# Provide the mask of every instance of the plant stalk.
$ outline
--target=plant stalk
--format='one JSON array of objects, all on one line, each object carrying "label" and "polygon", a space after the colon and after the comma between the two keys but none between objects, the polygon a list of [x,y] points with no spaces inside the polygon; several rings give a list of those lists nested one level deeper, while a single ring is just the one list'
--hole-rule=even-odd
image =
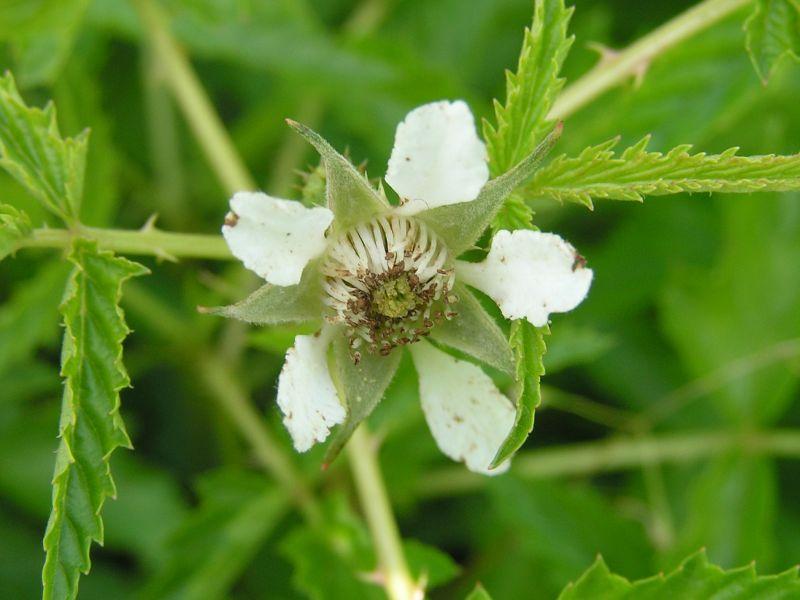
[{"label": "plant stalk", "polygon": [[[758,432],[724,431],[700,431],[689,433],[675,433],[606,440],[547,448],[521,453],[512,462],[512,472],[525,479],[537,479],[573,476],[584,476],[660,464],[681,463],[735,451],[753,454],[795,459],[800,459],[800,430],[767,430]],[[418,493],[422,496],[431,497],[467,493],[481,488],[488,478],[472,474],[460,467],[453,467],[430,473],[420,481]]]},{"label": "plant stalk", "polygon": [[412,579],[403,551],[400,534],[391,507],[379,467],[375,445],[363,422],[354,433],[347,446],[347,452],[363,512],[366,517],[380,563],[382,582],[391,600],[410,600],[424,597],[422,592]]},{"label": "plant stalk", "polygon": [[552,120],[564,119],[610,89],[620,84],[630,77],[645,70],[654,58],[688,38],[708,28],[750,2],[752,0],[704,0],[651,32],[607,60],[602,61],[592,70],[565,88],[553,106],[548,116]]}]

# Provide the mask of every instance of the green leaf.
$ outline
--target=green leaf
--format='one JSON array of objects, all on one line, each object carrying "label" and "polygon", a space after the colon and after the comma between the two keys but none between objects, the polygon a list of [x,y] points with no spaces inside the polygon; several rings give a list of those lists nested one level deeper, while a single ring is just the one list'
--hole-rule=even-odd
[{"label": "green leaf", "polygon": [[539,328],[535,327],[525,320],[517,320],[512,323],[510,341],[516,364],[516,386],[515,395],[516,415],[513,427],[489,467],[494,468],[516,452],[526,440],[533,428],[535,411],[541,402],[540,381],[545,372],[543,358],[546,351],[544,336],[550,333],[547,326]]},{"label": "green leaf", "polygon": [[28,236],[32,230],[30,219],[26,213],[10,205],[6,204],[0,203],[0,261],[15,251],[17,242],[23,238]]},{"label": "green leaf", "polygon": [[[526,28],[516,72],[506,71],[506,99],[504,105],[495,100],[494,105],[496,126],[487,120],[483,120],[483,132],[487,147],[491,175],[497,176],[507,171],[533,151],[553,125],[546,117],[565,82],[559,75],[561,67],[574,40],[574,36],[567,36],[568,25],[574,8],[565,8],[563,0],[536,0],[531,28]],[[512,193],[496,216],[493,225],[495,229],[516,229],[530,227],[532,211],[521,196]]]},{"label": "green leaf", "polygon": [[55,109],[51,103],[43,109],[29,108],[19,95],[12,74],[6,73],[0,80],[0,165],[5,169],[33,194],[45,207],[64,220],[71,221],[78,218],[82,194],[84,171],[88,141],[88,130],[73,138],[62,138],[57,125]]},{"label": "green leaf", "polygon": [[460,300],[453,306],[453,310],[458,313],[456,317],[442,322],[431,330],[431,338],[435,341],[465,353],[483,362],[508,373],[514,373],[514,359],[510,345],[503,332],[494,320],[484,309],[471,291],[464,284],[456,283],[453,292]]},{"label": "green leaf", "polygon": [[323,314],[322,293],[319,277],[319,262],[315,261],[306,266],[299,284],[291,286],[264,285],[244,299],[232,305],[216,307],[197,307],[201,313],[216,315],[256,324],[266,325],[293,322],[301,322],[319,320]]},{"label": "green leaf", "polygon": [[789,57],[796,61],[800,60],[800,2],[796,0],[757,0],[754,4],[752,12],[745,23],[746,40],[745,44],[756,72],[765,85],[783,59]]},{"label": "green leaf", "polygon": [[691,145],[677,146],[665,154],[646,151],[650,138],[647,136],[617,156],[614,151],[618,138],[584,150],[575,159],[561,155],[541,169],[524,189],[526,197],[544,197],[583,204],[591,208],[593,199],[606,199],[640,201],[647,195],[659,196],[687,192],[691,193],[706,192],[747,193],[759,191],[786,191],[800,189],[800,154],[787,156],[766,155],[749,157],[736,156],[737,148],[731,148],[718,155],[690,154]]},{"label": "green leaf", "polygon": [[349,341],[342,335],[337,335],[333,342],[335,368],[332,373],[337,389],[346,406],[347,414],[345,421],[338,427],[326,451],[324,465],[328,465],[335,459],[360,423],[369,416],[382,398],[397,370],[402,356],[402,348],[397,349],[386,356],[365,351],[361,353],[361,358],[356,365],[350,355]]},{"label": "green leaf", "polygon": [[69,259],[74,266],[61,308],[65,326],[61,373],[65,380],[59,435],[60,439],[53,478],[52,510],[44,538],[46,559],[43,571],[44,599],[76,598],[79,574],[90,570],[89,549],[92,541],[103,542],[103,525],[100,515],[105,499],[116,494],[110,471],[109,456],[119,446],[130,447],[130,442],[119,412],[119,391],[129,385],[129,378],[122,362],[122,341],[129,332],[119,305],[122,283],[128,278],[148,273],[143,266],[98,250],[94,242],[76,238]]},{"label": "green leaf", "polygon": [[349,160],[340,154],[325,140],[318,134],[304,125],[288,119],[287,123],[317,149],[325,165],[326,173],[326,193],[328,206],[335,214],[334,227],[342,231],[389,210],[389,205],[372,186],[365,175],[360,174]]},{"label": "green leaf", "polygon": [[260,474],[231,470],[223,470],[204,476],[198,486],[201,504],[175,530],[168,545],[168,556],[161,569],[140,594],[143,599],[206,600],[228,598],[232,587],[236,582],[266,539],[274,530],[288,509],[288,499]]},{"label": "green leaf", "polygon": [[379,600],[386,597],[378,585],[370,582],[366,576],[376,569],[376,561],[369,535],[360,519],[353,512],[344,496],[340,493],[329,494],[322,505],[323,515],[320,526],[301,525],[292,531],[282,544],[281,551],[293,565],[293,584],[304,596],[316,600],[335,600],[347,598],[370,600]]},{"label": "green leaf", "polygon": [[488,593],[482,585],[478,583],[473,590],[466,596],[465,600],[492,600],[491,596]]},{"label": "green leaf", "polygon": [[460,568],[449,555],[436,548],[413,539],[403,540],[403,551],[414,581],[424,581],[428,590],[445,584],[452,580],[461,572]]},{"label": "green leaf", "polygon": [[559,600],[577,600],[602,598],[606,600],[628,599],[633,600],[641,599],[654,600],[680,598],[684,600],[704,600],[710,598],[724,598],[728,600],[747,600],[755,598],[790,599],[800,596],[800,583],[797,566],[775,576],[757,576],[754,564],[726,571],[708,562],[705,552],[701,550],[688,558],[674,571],[668,575],[660,575],[632,582],[618,575],[611,573],[601,557],[574,583],[570,583],[559,596]]},{"label": "green leaf", "polygon": [[456,256],[472,247],[490,223],[506,198],[520,186],[533,176],[541,162],[550,151],[561,135],[563,128],[560,122],[537,147],[532,153],[507,172],[489,181],[484,187],[476,199],[472,201],[437,207],[420,212],[415,216],[428,223],[444,240],[451,252]]}]

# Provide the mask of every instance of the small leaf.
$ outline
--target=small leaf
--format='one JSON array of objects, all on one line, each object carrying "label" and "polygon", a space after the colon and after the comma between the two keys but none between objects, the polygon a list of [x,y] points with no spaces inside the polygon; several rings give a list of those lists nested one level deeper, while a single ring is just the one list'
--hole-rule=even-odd
[{"label": "small leaf", "polygon": [[746,40],[745,44],[756,72],[765,85],[780,63],[788,57],[796,61],[800,60],[800,0],[757,0],[754,4],[752,12],[745,23]]},{"label": "small leaf", "polygon": [[418,213],[417,218],[425,221],[443,238],[448,247],[456,256],[472,247],[490,223],[506,198],[533,176],[542,161],[550,151],[560,137],[564,127],[559,123],[537,147],[532,153],[510,170],[486,184],[476,199],[472,201],[438,207]]},{"label": "small leaf", "polygon": [[473,590],[466,596],[465,600],[492,600],[491,596],[488,593],[482,585],[478,583]]},{"label": "small leaf", "polygon": [[335,459],[360,423],[367,418],[380,401],[397,370],[402,356],[402,348],[395,349],[386,356],[365,351],[361,353],[361,358],[356,365],[351,356],[348,340],[342,335],[338,335],[333,342],[335,367],[332,373],[334,381],[340,396],[346,405],[347,413],[346,419],[336,431],[325,455],[324,464],[328,465]]},{"label": "small leaf", "polygon": [[84,171],[88,144],[88,130],[74,138],[62,138],[59,133],[54,106],[50,103],[43,109],[29,108],[19,95],[12,74],[6,73],[0,80],[0,165],[24,186],[49,210],[67,222],[78,218],[83,188]]},{"label": "small leaf", "polygon": [[0,203],[0,260],[13,253],[17,246],[17,242],[23,238],[28,236],[32,230],[30,219],[26,213],[10,205],[6,204]]},{"label": "small leaf", "polygon": [[322,292],[319,280],[319,261],[312,261],[305,269],[299,284],[291,286],[278,286],[271,284],[264,285],[244,299],[232,305],[217,307],[198,307],[200,313],[216,315],[262,325],[319,320],[323,313]]},{"label": "small leaf", "polygon": [[462,571],[456,562],[447,554],[437,548],[412,539],[403,541],[403,552],[407,560],[412,577],[416,581],[424,582],[427,590],[446,584],[457,576]]},{"label": "small leaf", "polygon": [[288,124],[314,146],[321,156],[326,168],[326,193],[328,206],[335,214],[334,227],[341,231],[388,211],[390,207],[373,187],[365,176],[358,172],[349,160],[337,152],[327,141],[314,131],[295,121],[287,120]]},{"label": "small leaf", "polygon": [[[535,4],[533,22],[530,28],[526,28],[516,72],[506,71],[506,97],[504,105],[495,100],[495,124],[483,120],[483,131],[486,142],[491,175],[497,176],[508,170],[533,151],[553,125],[546,117],[564,84],[564,79],[559,76],[562,65],[574,40],[574,36],[567,36],[568,25],[574,8],[565,9],[564,0],[537,0]],[[519,194],[511,194],[497,214],[493,223],[493,230],[506,229],[511,230],[531,227],[532,211]]]},{"label": "small leaf", "polygon": [[538,328],[523,319],[512,322],[510,341],[516,359],[516,391],[515,395],[516,415],[514,426],[489,467],[494,468],[516,452],[526,440],[533,428],[535,411],[541,402],[540,380],[545,371],[543,363],[543,357],[546,351],[544,336],[550,333],[547,327]]},{"label": "small leaf", "polygon": [[677,146],[665,154],[646,151],[649,140],[647,136],[617,156],[614,151],[618,138],[584,150],[578,157],[559,156],[539,171],[523,191],[528,198],[546,197],[561,201],[577,202],[591,208],[593,198],[640,201],[647,195],[659,196],[684,192],[695,193],[701,192],[746,193],[760,191],[787,191],[800,189],[800,154],[785,156],[768,155],[749,157],[736,156],[736,147],[717,155],[708,155],[704,153],[690,154],[691,145]]},{"label": "small leaf", "polygon": [[500,370],[510,373],[514,373],[514,359],[510,345],[503,332],[494,320],[483,308],[470,290],[462,284],[457,283],[452,292],[460,299],[453,306],[453,310],[458,313],[456,317],[436,325],[431,331],[431,338],[435,341],[465,353]]},{"label": "small leaf", "polygon": [[231,589],[266,539],[279,523],[289,506],[287,497],[268,482],[261,474],[230,470],[223,470],[204,476],[199,485],[200,505],[182,522],[177,525],[167,548],[168,556],[160,569],[142,592],[141,599],[176,600],[209,600],[229,597]]},{"label": "small leaf", "polygon": [[129,385],[129,378],[122,362],[122,341],[129,332],[119,305],[122,283],[131,277],[148,273],[143,266],[98,249],[94,242],[76,238],[69,259],[74,266],[61,308],[65,326],[61,373],[65,380],[59,435],[60,439],[53,479],[52,510],[44,538],[46,559],[42,575],[45,599],[76,598],[79,572],[88,573],[90,566],[89,550],[92,541],[103,542],[103,525],[100,513],[106,498],[115,496],[115,487],[110,471],[109,456],[119,446],[132,447],[119,412],[120,405],[119,391]]},{"label": "small leaf", "polygon": [[800,593],[800,583],[797,566],[774,576],[757,576],[754,564],[726,571],[708,562],[705,552],[701,551],[686,559],[677,569],[668,575],[660,575],[632,582],[618,575],[611,573],[600,556],[576,583],[570,583],[559,596],[559,600],[577,600],[601,598],[608,600],[624,599],[629,600],[654,600],[678,598],[689,600],[704,600],[708,598],[724,597],[729,600],[748,600],[754,598],[796,598]]}]

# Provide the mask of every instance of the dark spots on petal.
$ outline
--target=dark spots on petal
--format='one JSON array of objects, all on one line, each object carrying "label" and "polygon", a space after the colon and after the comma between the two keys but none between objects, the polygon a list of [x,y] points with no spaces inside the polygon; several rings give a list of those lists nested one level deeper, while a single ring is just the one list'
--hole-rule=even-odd
[{"label": "dark spots on petal", "polygon": [[236,226],[239,220],[239,216],[231,211],[226,214],[224,221],[224,226],[232,227]]},{"label": "dark spots on petal", "polygon": [[454,414],[453,417],[453,421],[458,424],[462,423],[464,422],[464,418],[461,416],[457,414]]},{"label": "dark spots on petal", "polygon": [[410,156],[406,156],[405,159],[406,162],[410,162],[411,161],[411,157]]},{"label": "dark spots on petal", "polygon": [[574,260],[572,266],[572,271],[574,272],[579,269],[581,269],[585,267],[587,263],[586,259],[580,254],[576,250],[574,253]]}]

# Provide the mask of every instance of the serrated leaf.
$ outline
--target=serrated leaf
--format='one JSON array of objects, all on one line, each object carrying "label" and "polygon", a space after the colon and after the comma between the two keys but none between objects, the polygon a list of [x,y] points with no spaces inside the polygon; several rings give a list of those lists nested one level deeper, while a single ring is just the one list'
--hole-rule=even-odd
[{"label": "serrated leaf", "polygon": [[760,191],[786,191],[800,189],[800,154],[784,156],[770,155],[746,157],[736,155],[737,148],[732,148],[720,154],[690,153],[691,145],[677,146],[665,154],[646,151],[650,138],[646,136],[636,144],[626,149],[618,156],[614,151],[618,138],[586,149],[577,157],[559,156],[539,171],[523,191],[527,197],[543,197],[583,204],[591,208],[593,199],[606,199],[640,201],[647,195],[658,196],[685,192],[694,193],[703,192],[748,193]]},{"label": "serrated leaf", "polygon": [[200,312],[235,319],[249,323],[266,325],[293,322],[304,322],[320,319],[323,313],[322,294],[319,278],[319,261],[315,261],[306,266],[299,284],[291,286],[264,285],[244,299],[232,305],[216,307],[199,307]]},{"label": "serrated leaf", "polygon": [[321,136],[309,128],[294,121],[287,121],[289,125],[307,140],[319,152],[325,166],[327,206],[335,213],[334,227],[341,231],[346,230],[357,224],[389,210],[389,205],[372,186],[365,175],[359,173],[350,161],[339,153]]},{"label": "serrated leaf", "polygon": [[6,73],[0,80],[0,165],[24,186],[49,210],[66,221],[72,221],[78,218],[82,193],[84,172],[88,142],[88,130],[73,138],[62,138],[57,125],[55,109],[51,103],[43,109],[28,107],[19,95],[12,74]]},{"label": "serrated leaf", "polygon": [[168,544],[168,556],[160,570],[140,594],[142,599],[175,600],[210,600],[229,597],[230,590],[265,540],[278,524],[290,506],[287,497],[267,481],[261,474],[232,470],[215,472],[203,477],[198,486],[200,504],[174,531]]},{"label": "serrated leaf", "polygon": [[326,451],[324,464],[328,465],[335,459],[360,423],[369,416],[382,398],[397,370],[402,356],[402,349],[397,349],[386,356],[365,351],[361,353],[361,357],[357,365],[352,359],[348,340],[342,335],[338,335],[333,342],[333,348],[335,367],[332,374],[337,389],[346,406],[347,414],[345,420],[337,429]]},{"label": "serrated leaf", "polygon": [[796,61],[800,60],[800,2],[796,0],[756,0],[752,12],[745,23],[746,40],[745,44],[756,72],[765,85],[782,60],[788,57]]},{"label": "serrated leaf", "polygon": [[15,251],[18,242],[29,235],[32,230],[30,219],[26,213],[10,205],[0,203],[0,261]]},{"label": "serrated leaf", "polygon": [[465,353],[483,362],[508,373],[514,373],[514,359],[510,345],[503,332],[494,320],[483,308],[470,290],[462,284],[456,283],[453,292],[459,299],[452,309],[458,314],[455,318],[444,321],[431,330],[431,339]]},{"label": "serrated leaf", "polygon": [[516,415],[514,424],[506,439],[493,460],[490,469],[495,467],[514,454],[525,441],[533,428],[535,411],[541,402],[540,381],[545,372],[543,358],[546,351],[544,336],[550,333],[547,326],[539,328],[535,327],[525,320],[517,320],[512,323],[510,339],[510,344],[514,353],[516,368],[516,386],[515,395]]},{"label": "serrated leaf", "polygon": [[[506,71],[506,103],[494,102],[495,125],[484,119],[483,132],[487,147],[491,175],[497,176],[507,171],[533,151],[552,127],[552,123],[546,118],[565,81],[559,75],[562,65],[574,40],[574,36],[567,36],[568,25],[574,8],[565,9],[564,0],[537,0],[535,4],[533,22],[530,28],[526,28],[516,72]],[[530,227],[532,211],[521,196],[512,193],[494,219],[493,228],[511,230]]]},{"label": "serrated leaf", "polygon": [[488,182],[475,200],[433,208],[420,212],[416,216],[430,225],[443,239],[452,253],[456,256],[471,248],[489,225],[507,197],[531,178],[537,170],[541,162],[550,151],[562,133],[563,127],[559,123],[536,148],[533,152],[511,169]]},{"label": "serrated leaf", "polygon": [[660,575],[632,582],[618,575],[612,574],[600,556],[576,583],[570,583],[559,596],[559,600],[577,600],[602,598],[606,600],[632,599],[652,600],[680,598],[684,600],[703,600],[723,597],[727,600],[748,600],[755,598],[790,599],[800,596],[800,583],[797,566],[774,576],[758,576],[754,564],[726,571],[708,562],[705,552],[701,551],[686,559],[677,569],[668,575]]},{"label": "serrated leaf", "polygon": [[65,381],[59,430],[60,439],[53,479],[52,510],[44,538],[46,559],[42,575],[45,599],[76,598],[79,574],[90,570],[89,550],[92,541],[103,542],[103,525],[100,513],[106,497],[114,497],[115,489],[109,462],[111,453],[119,446],[131,447],[120,413],[119,391],[129,385],[129,379],[122,361],[122,342],[129,332],[119,305],[123,281],[148,272],[143,266],[97,249],[96,243],[77,238],[68,259],[74,265],[61,307],[65,327],[61,373]]}]

